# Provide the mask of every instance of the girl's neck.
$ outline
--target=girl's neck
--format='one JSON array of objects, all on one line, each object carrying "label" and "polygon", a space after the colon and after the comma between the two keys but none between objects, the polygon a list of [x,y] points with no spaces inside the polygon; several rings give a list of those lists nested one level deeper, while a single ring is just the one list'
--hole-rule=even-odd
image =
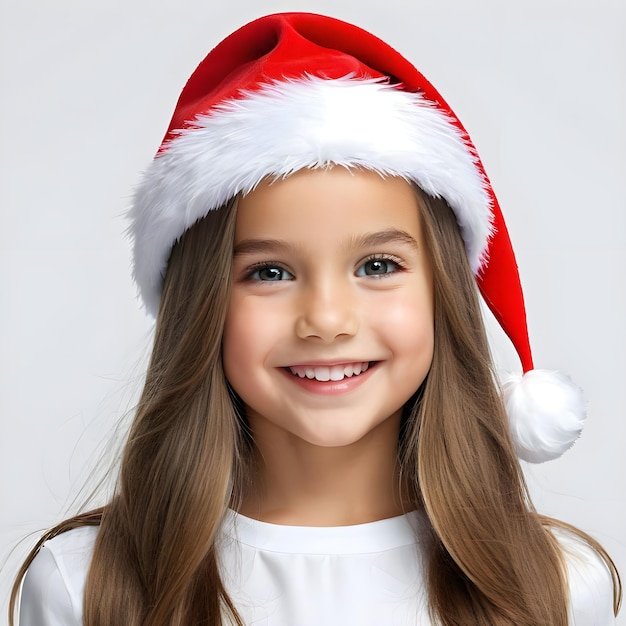
[{"label": "girl's neck", "polygon": [[257,452],[257,473],[252,477],[238,510],[244,515],[263,521],[277,524],[303,526],[339,526],[365,523],[400,515],[415,508],[408,496],[409,490],[401,486],[397,457],[399,415],[397,420],[388,420],[358,442],[343,447],[320,447],[278,430],[255,431],[254,436]]}]

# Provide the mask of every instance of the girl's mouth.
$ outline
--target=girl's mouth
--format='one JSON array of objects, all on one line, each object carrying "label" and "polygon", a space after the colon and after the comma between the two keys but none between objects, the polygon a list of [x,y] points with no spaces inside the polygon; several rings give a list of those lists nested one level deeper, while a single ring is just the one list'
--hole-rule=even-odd
[{"label": "girl's mouth", "polygon": [[358,376],[368,370],[373,363],[371,362],[356,362],[326,366],[298,365],[285,368],[290,371],[293,375],[303,379],[316,380],[320,382],[326,382],[330,381],[337,382],[341,381],[347,378]]}]

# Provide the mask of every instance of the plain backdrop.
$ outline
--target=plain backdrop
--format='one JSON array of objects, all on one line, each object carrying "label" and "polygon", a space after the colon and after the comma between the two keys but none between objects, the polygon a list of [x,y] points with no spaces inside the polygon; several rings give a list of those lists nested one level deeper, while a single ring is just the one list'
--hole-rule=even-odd
[{"label": "plain backdrop", "polygon": [[[41,530],[75,511],[115,459],[115,446],[106,442],[123,439],[125,421],[140,387],[150,343],[151,323],[140,308],[130,276],[130,257],[123,216],[140,172],[154,156],[183,83],[208,50],[236,27],[262,14],[285,10],[306,10],[331,14],[371,30],[405,54],[442,92],[471,133],[500,199],[518,257],[527,301],[530,332],[537,366],[567,371],[586,392],[589,420],[582,439],[560,460],[526,470],[539,510],[574,523],[600,540],[626,573],[626,427],[625,410],[626,368],[626,201],[626,4],[621,0],[531,0],[503,2],[499,0],[343,0],[339,1],[211,0],[2,0],[0,19],[0,505],[0,624],[5,623],[6,596],[17,566]],[[518,369],[515,355],[497,327],[490,325],[496,356],[503,366]]]}]

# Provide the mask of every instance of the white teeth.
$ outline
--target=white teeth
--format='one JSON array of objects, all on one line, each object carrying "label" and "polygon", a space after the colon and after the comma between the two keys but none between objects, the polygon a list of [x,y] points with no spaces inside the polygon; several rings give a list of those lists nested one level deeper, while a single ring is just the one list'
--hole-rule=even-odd
[{"label": "white teeth", "polygon": [[344,365],[326,366],[319,366],[315,367],[307,366],[295,366],[289,367],[291,373],[301,378],[315,379],[321,382],[334,381],[340,381],[347,377],[356,376],[366,371],[369,366],[369,362],[358,362]]},{"label": "white teeth", "polygon": [[330,368],[322,366],[323,367],[315,367],[314,369],[315,375],[315,379],[319,381],[325,382],[330,380]]},{"label": "white teeth", "polygon": [[339,381],[343,379],[345,374],[344,373],[345,368],[342,366],[334,366],[330,368],[330,380],[337,381]]}]

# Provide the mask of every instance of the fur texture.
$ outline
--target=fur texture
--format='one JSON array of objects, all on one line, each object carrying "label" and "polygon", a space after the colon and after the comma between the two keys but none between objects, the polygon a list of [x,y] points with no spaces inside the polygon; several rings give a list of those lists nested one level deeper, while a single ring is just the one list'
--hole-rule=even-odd
[{"label": "fur texture", "polygon": [[481,268],[492,227],[491,201],[473,150],[445,112],[419,94],[402,91],[379,80],[356,80],[349,77],[332,81],[314,77],[264,85],[259,91],[241,93],[240,99],[228,101],[195,119],[191,127],[181,131],[151,163],[136,192],[132,209],[130,233],[134,240],[134,275],[148,311],[156,315],[164,273],[172,244],[196,221],[240,192],[246,194],[266,177],[282,178],[304,168],[340,166],[373,170],[383,175],[400,176],[415,183],[431,196],[444,198],[453,209],[460,226],[471,268],[476,273]]},{"label": "fur texture", "polygon": [[502,383],[507,413],[509,417],[511,432],[518,456],[522,459],[534,463],[540,463],[558,458],[572,446],[582,433],[585,417],[585,404],[581,390],[565,375],[556,371],[540,370],[532,370],[523,375],[511,373],[503,377]]}]

